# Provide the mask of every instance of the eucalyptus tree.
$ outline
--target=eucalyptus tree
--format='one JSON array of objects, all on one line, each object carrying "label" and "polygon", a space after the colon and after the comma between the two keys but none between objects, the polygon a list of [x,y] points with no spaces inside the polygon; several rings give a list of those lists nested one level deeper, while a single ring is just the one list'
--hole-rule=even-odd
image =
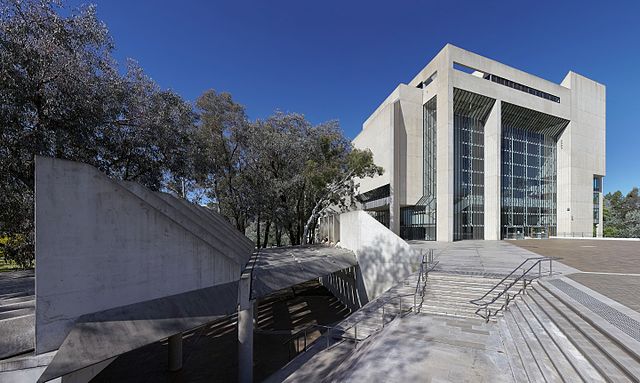
[{"label": "eucalyptus tree", "polygon": [[242,232],[246,229],[251,207],[252,188],[246,166],[247,159],[246,154],[247,138],[249,123],[243,106],[235,102],[229,93],[218,93],[213,90],[208,90],[201,95],[196,102],[196,109],[199,116],[199,122],[195,136],[194,148],[193,153],[194,169],[199,185],[207,190],[209,199],[217,202],[221,213],[231,219],[236,228]]},{"label": "eucalyptus tree", "polygon": [[306,162],[304,172],[308,209],[302,235],[302,242],[306,244],[313,239],[312,235],[319,216],[327,209],[331,207],[338,210],[345,210],[353,206],[354,198],[358,191],[357,179],[381,175],[384,170],[375,164],[370,150],[362,150],[354,148],[351,143],[343,134],[336,121],[332,121],[317,126],[311,131],[310,139],[313,150]]},{"label": "eucalyptus tree", "polygon": [[164,179],[189,173],[189,148],[195,115],[191,107],[173,92],[160,90],[135,64],[130,62],[124,75],[119,72],[117,63],[112,56],[114,45],[107,28],[97,17],[95,7],[89,6],[71,11],[63,8],[60,1],[36,0],[0,0],[0,237],[5,238],[0,246],[4,256],[28,266],[33,260],[33,155],[43,155],[87,162],[118,178],[138,181],[154,189],[161,188]]},{"label": "eucalyptus tree", "polygon": [[640,237],[640,188],[634,187],[630,192],[625,195],[619,191],[612,193],[607,193],[604,197],[603,225],[604,224],[603,232],[605,237]]}]

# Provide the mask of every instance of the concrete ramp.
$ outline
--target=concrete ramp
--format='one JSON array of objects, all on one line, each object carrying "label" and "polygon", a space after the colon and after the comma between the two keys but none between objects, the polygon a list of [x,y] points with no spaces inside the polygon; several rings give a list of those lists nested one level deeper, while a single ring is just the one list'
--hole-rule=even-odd
[{"label": "concrete ramp", "polygon": [[251,288],[251,299],[261,298],[281,289],[289,287],[342,270],[352,267],[357,264],[355,255],[352,251],[345,249],[320,245],[307,245],[305,246],[297,246],[262,249],[255,255],[255,261],[252,266],[253,267]]},{"label": "concrete ramp", "polygon": [[37,382],[45,382],[112,358],[151,343],[159,341],[175,334],[189,330],[232,314],[236,311],[238,282],[231,282],[220,285],[116,308],[83,316],[79,318],[55,356]]},{"label": "concrete ramp", "polygon": [[234,311],[237,300],[237,282],[253,250],[253,244],[221,216],[169,195],[150,191],[137,184],[111,180],[92,166],[69,161],[36,156],[36,327],[36,354],[61,348],[44,376],[44,380],[105,360],[119,354],[208,322]]}]

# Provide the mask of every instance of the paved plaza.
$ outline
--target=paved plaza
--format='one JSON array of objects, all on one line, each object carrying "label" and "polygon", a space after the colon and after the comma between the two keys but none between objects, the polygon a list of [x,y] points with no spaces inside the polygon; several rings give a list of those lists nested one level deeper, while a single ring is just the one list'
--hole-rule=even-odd
[{"label": "paved plaza", "polygon": [[[435,259],[439,262],[438,269],[443,271],[506,275],[512,271],[528,258],[541,257],[537,253],[525,248],[515,246],[513,241],[465,240],[451,243],[418,241],[409,241],[410,246],[418,251],[427,251],[427,249],[435,249]],[[562,263],[553,262],[553,270],[554,274],[567,274],[577,272],[575,268]],[[542,265],[542,272],[548,272],[550,266],[546,263]]]},{"label": "paved plaza", "polygon": [[599,272],[640,274],[640,241],[593,239],[554,239],[540,240],[532,239],[507,241],[511,244],[543,256],[555,256],[562,257],[562,263],[584,272]]},{"label": "paved plaza", "polygon": [[523,249],[545,256],[558,256],[562,258],[562,263],[576,269],[576,273],[568,276],[573,280],[630,308],[640,312],[640,249],[640,241],[589,239],[550,239],[548,240],[521,240],[508,242]]}]

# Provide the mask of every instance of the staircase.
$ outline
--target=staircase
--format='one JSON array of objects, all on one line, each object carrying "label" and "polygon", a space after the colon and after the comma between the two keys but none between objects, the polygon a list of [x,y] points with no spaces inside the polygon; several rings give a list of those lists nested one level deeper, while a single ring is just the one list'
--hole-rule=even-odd
[{"label": "staircase", "polygon": [[414,310],[414,303],[417,311],[419,308],[421,293],[424,289],[424,274],[414,273],[399,284],[393,287],[382,296],[366,305],[341,322],[337,329],[340,330],[333,336],[339,338],[354,339],[358,341],[362,341],[381,330],[389,323],[397,317],[405,315]]},{"label": "staircase", "polygon": [[519,297],[510,305],[498,322],[515,381],[550,382],[640,382],[640,359],[637,348],[633,351],[609,331],[580,315],[573,300],[546,282],[542,281],[532,284],[525,295]]},{"label": "staircase", "polygon": [[[470,300],[477,298],[485,293],[498,283],[502,279],[475,275],[455,274],[451,273],[431,272],[428,276],[424,297],[420,306],[417,312],[422,314],[441,315],[465,318],[471,318],[475,319],[479,318],[475,313],[478,307],[470,303]],[[495,320],[494,316],[491,320]]]}]

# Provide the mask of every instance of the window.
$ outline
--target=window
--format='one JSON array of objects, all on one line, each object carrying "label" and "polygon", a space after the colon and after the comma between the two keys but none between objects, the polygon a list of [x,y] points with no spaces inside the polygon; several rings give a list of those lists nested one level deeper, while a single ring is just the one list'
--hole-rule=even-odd
[{"label": "window", "polygon": [[491,81],[526,93],[558,103],[560,102],[560,98],[557,96],[535,89],[522,84],[520,84],[492,74],[484,74],[483,78]]}]

